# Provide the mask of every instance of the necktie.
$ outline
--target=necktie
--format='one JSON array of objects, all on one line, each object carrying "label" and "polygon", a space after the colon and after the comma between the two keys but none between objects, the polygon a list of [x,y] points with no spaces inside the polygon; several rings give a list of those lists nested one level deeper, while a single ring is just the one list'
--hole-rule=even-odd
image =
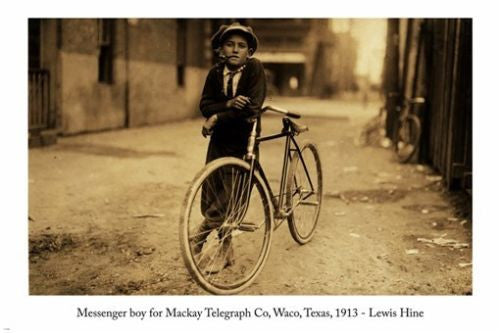
[{"label": "necktie", "polygon": [[233,71],[235,72],[231,72],[227,75],[229,75],[229,78],[227,84],[227,96],[230,100],[231,99],[234,97],[233,94],[233,79],[237,71]]}]

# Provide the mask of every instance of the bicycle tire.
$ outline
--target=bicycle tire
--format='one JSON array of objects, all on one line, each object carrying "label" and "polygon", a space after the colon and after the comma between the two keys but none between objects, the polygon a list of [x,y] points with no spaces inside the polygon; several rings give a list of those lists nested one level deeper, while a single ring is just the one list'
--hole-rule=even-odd
[{"label": "bicycle tire", "polygon": [[301,153],[312,183],[314,190],[310,185],[306,175],[304,165],[296,151],[292,157],[291,164],[287,180],[286,198],[287,208],[292,209],[291,213],[287,218],[290,232],[294,240],[301,245],[308,243],[312,238],[318,222],[322,199],[322,172],[321,163],[317,147],[314,143],[306,142],[301,149]]},{"label": "bicycle tire", "polygon": [[421,125],[420,121],[418,117],[414,115],[408,115],[398,122],[399,124],[396,136],[395,148],[397,157],[400,163],[406,163],[410,161],[413,157],[417,151],[419,146],[421,134]]},{"label": "bicycle tire", "polygon": [[[187,191],[181,213],[180,226],[180,242],[182,256],[187,269],[192,277],[200,287],[213,294],[227,295],[240,292],[251,284],[261,271],[269,254],[272,236],[273,209],[269,192],[261,176],[256,171],[252,180],[249,200],[245,201],[240,193],[247,190],[245,179],[250,174],[250,165],[245,161],[232,157],[223,157],[208,163],[195,177]],[[217,227],[210,227],[208,231],[199,232],[207,222],[207,211],[202,212],[203,189],[208,187],[215,177],[226,177],[231,173],[231,190],[224,188],[224,194],[217,188],[216,198],[224,197],[228,200],[218,203],[225,208],[220,211],[222,221]],[[224,267],[217,272],[210,271],[219,257],[219,252],[224,253],[224,248],[226,241],[230,243],[231,251],[236,258],[230,267]],[[199,245],[201,236],[201,250],[195,251],[195,247]],[[256,227],[252,230],[248,229],[251,222]]]}]

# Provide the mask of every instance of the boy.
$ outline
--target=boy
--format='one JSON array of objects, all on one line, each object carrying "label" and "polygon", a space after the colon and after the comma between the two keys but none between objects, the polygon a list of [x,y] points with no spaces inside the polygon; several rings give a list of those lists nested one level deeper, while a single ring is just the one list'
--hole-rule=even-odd
[{"label": "boy", "polygon": [[[266,85],[264,67],[257,59],[251,57],[257,49],[258,40],[252,28],[234,23],[228,26],[222,25],[212,38],[212,46],[223,60],[212,68],[207,76],[200,103],[201,114],[207,119],[202,128],[203,136],[211,135],[207,153],[206,163],[221,157],[230,156],[241,158],[245,155],[249,135],[252,128],[251,118],[257,118],[257,134],[261,130],[260,114],[266,93]],[[215,227],[221,226],[221,216],[227,202],[221,195],[211,194],[203,187],[201,210],[205,220],[200,227],[199,234],[195,241],[194,252],[199,254],[208,235]],[[234,263],[230,238],[225,238],[222,248],[224,252],[215,259],[221,261],[211,265],[213,274]],[[224,184],[228,181],[221,178],[213,180],[220,193],[224,193]]]}]

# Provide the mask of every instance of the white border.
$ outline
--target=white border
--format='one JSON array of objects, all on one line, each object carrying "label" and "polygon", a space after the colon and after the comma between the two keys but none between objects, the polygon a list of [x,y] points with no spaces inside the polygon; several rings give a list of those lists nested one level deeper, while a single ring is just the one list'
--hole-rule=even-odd
[{"label": "white border", "polygon": [[[325,331],[416,332],[429,331],[452,332],[493,331],[500,329],[498,319],[499,299],[499,247],[498,180],[498,161],[499,91],[499,34],[500,10],[498,2],[421,0],[417,1],[314,1],[286,3],[274,3],[270,1],[222,1],[198,2],[194,7],[192,1],[171,2],[142,0],[113,2],[95,1],[18,1],[16,8],[4,8],[1,22],[2,60],[3,65],[1,87],[3,124],[2,137],[2,200],[1,247],[2,265],[0,329],[8,327],[14,332],[90,332],[103,331],[138,332],[169,331],[176,328],[183,331],[252,331],[261,330]],[[474,144],[474,296],[468,297],[333,297],[187,297],[44,297],[28,296],[27,243],[27,192],[26,93],[27,17],[107,17],[117,17],[394,17],[473,17],[474,41],[474,120],[473,124]],[[402,305],[425,310],[426,320],[402,320],[307,321],[281,320],[241,322],[207,321],[202,325],[195,321],[153,321],[143,322],[128,320],[118,322],[106,321],[82,321],[75,318],[76,306],[87,306],[95,308],[161,308],[165,306],[189,307],[218,306],[229,309],[242,307],[275,306],[301,307],[310,304],[317,308],[341,306],[396,308]]]}]

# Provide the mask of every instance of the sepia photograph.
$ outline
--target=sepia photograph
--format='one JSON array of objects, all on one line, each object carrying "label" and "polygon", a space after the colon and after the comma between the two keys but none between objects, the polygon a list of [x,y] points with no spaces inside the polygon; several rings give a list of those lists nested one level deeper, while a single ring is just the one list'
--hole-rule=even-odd
[{"label": "sepia photograph", "polygon": [[346,2],[197,1],[168,2],[123,0],[118,3],[89,0],[78,2],[22,0],[6,7],[0,28],[4,125],[2,131],[2,266],[0,322],[1,332],[252,332],[494,332],[499,331],[500,285],[497,196],[498,182],[495,146],[500,103],[498,99],[500,4],[425,0],[417,2],[351,0]]},{"label": "sepia photograph", "polygon": [[338,18],[147,18],[135,17],[57,18],[29,17],[26,21],[28,37],[28,126],[26,135],[28,148],[28,285],[30,296],[137,295],[394,296],[474,296],[473,281],[472,42],[473,22],[472,17]]}]

